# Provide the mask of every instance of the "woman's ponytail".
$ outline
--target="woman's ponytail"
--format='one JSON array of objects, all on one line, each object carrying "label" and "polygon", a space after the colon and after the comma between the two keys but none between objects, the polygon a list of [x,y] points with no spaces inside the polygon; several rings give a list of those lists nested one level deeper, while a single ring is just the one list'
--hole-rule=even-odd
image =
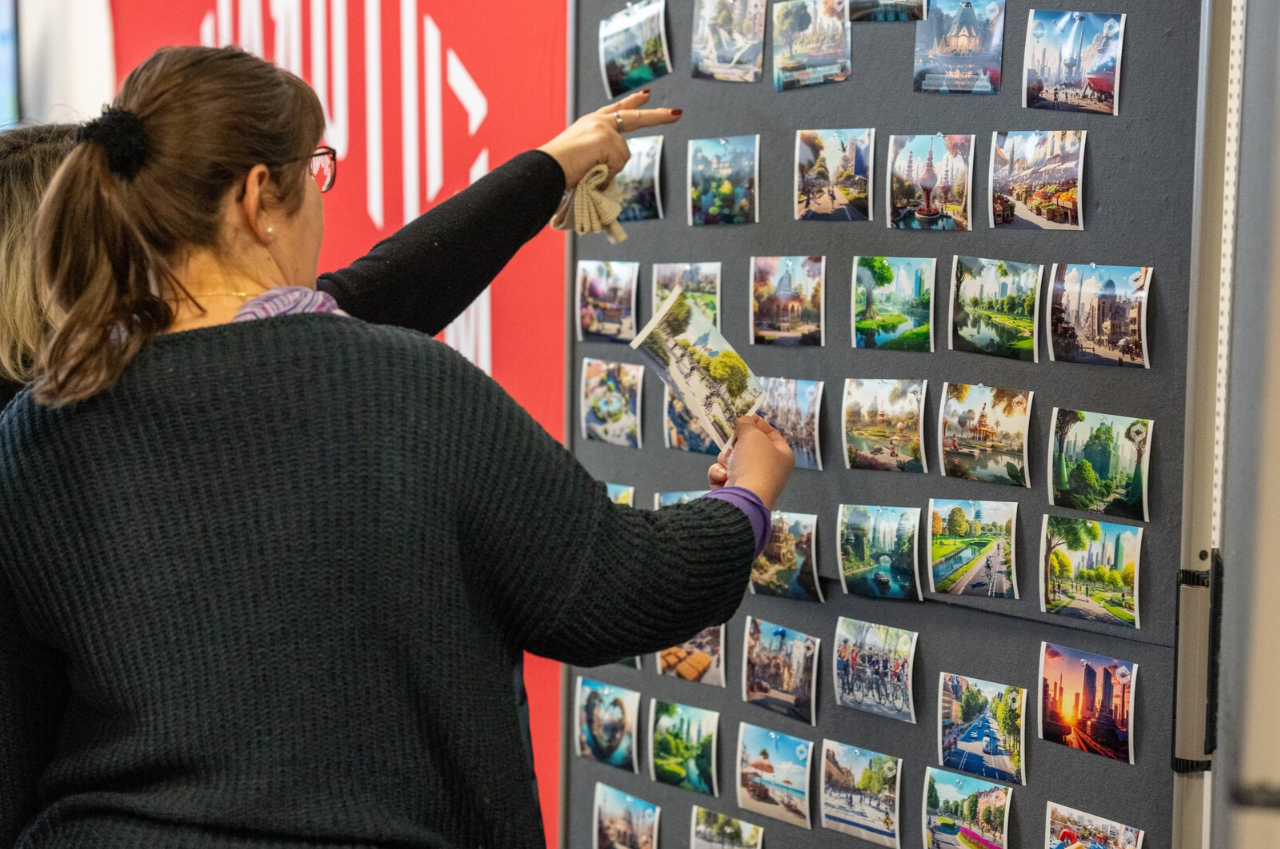
[{"label": "woman's ponytail", "polygon": [[[87,398],[113,384],[146,340],[168,328],[173,313],[151,282],[172,279],[166,258],[158,255],[139,228],[133,180],[145,162],[145,141],[137,115],[110,109],[105,116],[82,130],[79,146],[72,151],[45,196],[37,218],[37,269],[54,302],[63,306],[65,313],[39,359],[33,390],[38,401],[55,406]],[[135,137],[108,135],[99,140],[94,133],[133,133]],[[113,126],[112,121],[129,123],[125,131]]]},{"label": "woman's ponytail", "polygon": [[113,106],[80,130],[79,139],[47,191],[37,216],[35,236],[37,275],[61,316],[36,361],[33,391],[37,402],[55,406],[83,400],[112,387],[147,342],[172,326],[174,298],[187,295],[176,274],[194,249],[219,250],[227,196],[256,166],[265,165],[270,171],[273,196],[290,215],[301,205],[307,164],[326,127],[322,108],[314,92],[299,77],[236,48],[179,47],[160,50],[130,74]]}]

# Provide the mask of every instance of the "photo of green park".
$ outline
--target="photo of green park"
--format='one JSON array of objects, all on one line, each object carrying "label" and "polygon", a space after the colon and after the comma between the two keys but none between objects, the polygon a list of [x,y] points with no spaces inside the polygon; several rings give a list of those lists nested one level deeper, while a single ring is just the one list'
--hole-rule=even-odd
[{"label": "photo of green park", "polygon": [[895,351],[932,352],[934,348],[931,320],[936,261],[932,258],[882,257],[859,256],[854,259],[853,312],[853,337],[855,347]]},{"label": "photo of green park", "polygon": [[1039,286],[1043,271],[1043,265],[957,255],[954,259],[951,313],[952,334],[951,350],[979,353],[1030,362],[1038,362],[1037,331]]},{"label": "photo of green park", "polygon": [[651,778],[655,781],[711,796],[719,795],[716,771],[716,745],[718,737],[719,712],[652,698],[651,703],[650,752]]},{"label": "photo of green park", "polygon": [[1148,521],[1147,475],[1154,422],[1146,419],[1055,408],[1053,415],[1054,430],[1050,450],[1050,501],[1055,506],[1104,514],[1129,519]]},{"label": "photo of green park", "polygon": [[1041,556],[1042,610],[1051,614],[1131,628],[1140,628],[1138,605],[1139,568],[1141,557],[1142,528],[1091,520],[1046,515],[1043,522]]}]

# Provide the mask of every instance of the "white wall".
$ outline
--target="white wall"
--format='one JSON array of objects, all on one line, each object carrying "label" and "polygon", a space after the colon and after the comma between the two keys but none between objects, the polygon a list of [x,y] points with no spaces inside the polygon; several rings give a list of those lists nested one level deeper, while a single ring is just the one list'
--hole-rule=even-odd
[{"label": "white wall", "polygon": [[112,26],[109,0],[18,0],[23,118],[35,122],[78,122],[97,116],[114,95],[116,78]]}]

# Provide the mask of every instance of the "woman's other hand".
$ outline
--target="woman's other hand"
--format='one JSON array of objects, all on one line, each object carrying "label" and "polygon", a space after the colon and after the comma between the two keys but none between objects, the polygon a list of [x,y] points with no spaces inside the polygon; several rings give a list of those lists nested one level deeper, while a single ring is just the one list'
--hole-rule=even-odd
[{"label": "woman's other hand", "polygon": [[625,166],[630,157],[629,149],[622,134],[645,128],[672,123],[678,120],[682,109],[640,109],[650,98],[649,90],[643,90],[580,118],[558,136],[538,149],[555,158],[565,173],[567,189],[572,189],[594,166],[604,163],[610,168],[610,180]]},{"label": "woman's other hand", "polygon": [[769,510],[773,510],[795,466],[793,453],[780,432],[758,415],[740,417],[736,423],[735,438],[731,448],[723,452],[708,473],[709,483],[713,489],[725,486],[739,486],[754,492]]}]

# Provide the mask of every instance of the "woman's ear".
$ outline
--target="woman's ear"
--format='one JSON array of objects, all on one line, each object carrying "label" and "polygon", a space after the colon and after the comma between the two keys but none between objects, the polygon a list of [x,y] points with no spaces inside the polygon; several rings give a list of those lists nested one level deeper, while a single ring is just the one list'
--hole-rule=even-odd
[{"label": "woman's ear", "polygon": [[264,165],[257,165],[247,175],[238,205],[247,225],[261,244],[268,244],[274,240],[275,232],[270,220],[270,215],[266,208],[266,197],[271,178],[269,169]]}]

